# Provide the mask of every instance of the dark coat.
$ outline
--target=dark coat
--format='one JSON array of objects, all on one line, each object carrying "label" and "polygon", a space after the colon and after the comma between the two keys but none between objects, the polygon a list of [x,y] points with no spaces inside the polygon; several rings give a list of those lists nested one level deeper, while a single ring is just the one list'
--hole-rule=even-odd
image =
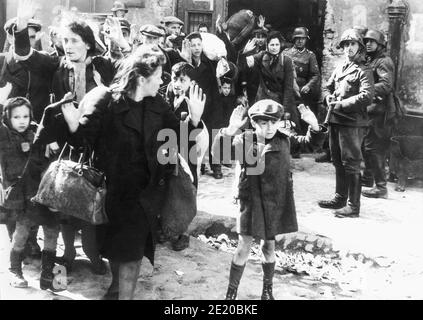
[{"label": "dark coat", "polygon": [[[32,143],[34,139],[35,126],[30,126],[24,133],[20,133],[8,127],[5,123],[0,123],[0,163],[1,177],[0,192],[3,194],[0,197],[0,206],[10,210],[19,210],[24,211],[30,204],[30,199],[36,194],[40,180],[40,169],[43,158],[42,151],[33,147]],[[5,202],[5,192],[12,192]],[[24,144],[26,148],[31,148],[32,152],[23,148]],[[33,161],[29,162],[30,155]]]},{"label": "dark coat", "polygon": [[[93,146],[96,154],[95,166],[105,172],[107,181],[106,211],[110,222],[105,228],[105,234],[103,254],[110,259],[121,262],[136,261],[146,255],[153,263],[157,224],[157,217],[162,207],[165,184],[165,179],[173,170],[172,166],[159,164],[157,157],[159,147],[164,143],[157,140],[158,132],[165,128],[172,129],[176,134],[180,132],[180,122],[176,117],[169,105],[159,96],[145,98],[141,105],[143,112],[142,119],[138,119],[132,103],[126,98],[115,101],[106,88],[98,87],[86,95],[85,99],[81,103],[85,111],[77,132],[69,139],[73,145],[82,145],[88,143]],[[182,125],[188,125],[188,134],[194,129],[192,125],[186,121]],[[188,146],[192,147],[195,142],[191,142]]]},{"label": "dark coat", "polygon": [[369,125],[375,127],[378,133],[382,134],[385,129],[389,131],[387,120],[389,120],[389,116],[393,115],[395,111],[395,104],[393,95],[394,93],[394,72],[395,68],[392,60],[383,50],[376,52],[374,56],[368,56],[366,66],[372,70],[374,79],[374,98],[372,103],[367,108],[369,119]]},{"label": "dark coat", "polygon": [[[241,87],[246,89],[248,100],[251,106],[254,102],[257,94],[257,92],[260,82],[260,72],[259,67],[255,64],[252,68],[248,68],[245,58],[241,54],[238,60],[238,64],[240,71],[239,80]],[[264,51],[256,47],[254,51],[250,54],[257,54],[262,51]],[[237,92],[239,96],[243,92]]]},{"label": "dark coat", "polygon": [[294,66],[291,58],[282,53],[277,58],[272,64],[272,57],[268,52],[264,51],[253,56],[255,62],[254,64],[258,66],[260,75],[260,83],[257,92],[256,99],[255,101],[266,99],[271,99],[283,105],[285,109],[285,111],[291,113],[291,120],[295,122],[299,126],[298,112],[296,111],[294,90],[293,86],[294,82]]},{"label": "dark coat", "polygon": [[[324,139],[324,132],[316,133],[309,130],[306,136],[291,135],[279,132],[266,144],[257,143],[254,132],[249,130],[233,138],[232,144],[241,166],[241,172],[238,185],[238,197],[240,201],[240,216],[238,220],[238,233],[255,237],[266,240],[272,240],[278,234],[294,232],[298,230],[293,190],[293,182],[290,167],[290,154],[293,149],[311,147],[316,148],[320,147]],[[217,151],[220,139],[228,139],[228,136],[224,136],[221,130],[214,140],[213,151]],[[262,155],[258,164],[247,160],[252,151]]]},{"label": "dark coat", "polygon": [[9,97],[25,97],[29,99],[32,105],[34,118],[36,122],[39,122],[42,116],[44,109],[49,103],[50,81],[47,75],[43,73],[34,73],[30,71],[20,62],[15,61],[12,52],[8,52],[5,56],[4,63],[4,73],[1,81],[10,82],[12,85],[12,90]]},{"label": "dark coat", "polygon": [[[23,30],[15,33],[15,53],[20,57],[28,57],[20,62],[26,69],[37,75],[43,75],[46,79],[47,83],[51,84],[51,93],[53,93],[56,101],[60,101],[67,92],[74,92],[75,85],[73,71],[68,65],[65,57],[52,56],[47,53],[40,52],[33,50],[30,56],[31,49],[29,43],[28,32],[27,28]],[[94,71],[97,71],[101,77],[102,82],[106,87],[110,84],[118,67],[117,63],[112,63],[110,59],[101,56],[97,56],[92,58],[90,63],[86,66],[86,93],[98,86],[94,79]],[[77,97],[79,102],[83,97]]]},{"label": "dark coat", "polygon": [[365,127],[368,123],[367,107],[372,101],[374,94],[374,82],[372,73],[365,67],[354,62],[345,62],[336,67],[330,78],[323,88],[322,96],[326,104],[326,97],[331,94],[334,95],[336,100],[340,101],[343,109],[334,111],[328,122],[332,124],[337,124],[356,127]]},{"label": "dark coat", "polygon": [[199,66],[195,66],[192,76],[192,79],[195,80],[206,95],[206,103],[204,111],[203,119],[210,133],[212,129],[219,129],[221,121],[222,114],[222,110],[220,101],[219,90],[217,81],[216,76],[216,68],[217,62],[209,60],[203,52],[201,55],[201,62]]}]

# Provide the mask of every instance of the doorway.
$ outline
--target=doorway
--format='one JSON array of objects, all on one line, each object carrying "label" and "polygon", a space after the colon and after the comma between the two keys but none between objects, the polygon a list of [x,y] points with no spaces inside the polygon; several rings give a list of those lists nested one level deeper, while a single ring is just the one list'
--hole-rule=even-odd
[{"label": "doorway", "polygon": [[288,42],[292,42],[292,33],[295,28],[301,26],[305,27],[309,29],[310,38],[307,47],[315,53],[320,67],[322,62],[323,54],[323,35],[326,4],[327,0],[228,0],[228,17],[242,9],[249,9],[258,17],[261,13],[266,19],[265,24],[271,24],[273,30],[279,30]]}]

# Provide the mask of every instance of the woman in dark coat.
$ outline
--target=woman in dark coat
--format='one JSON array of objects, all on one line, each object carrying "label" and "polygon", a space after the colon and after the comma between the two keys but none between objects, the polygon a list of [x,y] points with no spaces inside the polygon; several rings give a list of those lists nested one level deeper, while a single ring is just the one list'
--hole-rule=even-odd
[{"label": "woman in dark coat", "polygon": [[[166,177],[172,167],[159,163],[157,156],[162,143],[157,138],[159,131],[166,128],[179,135],[181,121],[177,119],[169,105],[157,93],[162,82],[161,78],[164,56],[156,47],[140,46],[134,54],[125,60],[110,89],[98,88],[89,93],[81,104],[85,111],[81,118],[76,107],[69,103],[61,108],[72,133],[73,145],[82,145],[85,141],[94,146],[96,153],[96,166],[105,172],[107,179],[106,211],[110,221],[104,231],[104,244],[101,252],[110,260],[113,278],[106,297],[132,300],[142,259],[145,255],[153,264],[157,224],[157,216],[162,205]],[[190,89],[189,108],[190,114],[183,125],[188,127],[188,132],[199,126],[206,99],[201,90],[196,86]]]},{"label": "woman in dark coat", "polygon": [[[61,35],[65,56],[60,57],[37,51],[31,48],[28,35],[28,18],[34,14],[33,2],[20,3],[14,39],[15,43],[15,55],[23,67],[33,74],[42,76],[51,88],[51,92],[55,100],[61,100],[69,91],[76,104],[80,102],[87,92],[100,85],[109,85],[114,75],[117,65],[110,60],[101,56],[95,56],[96,43],[94,34],[91,28],[84,22],[76,19],[68,22],[62,29]],[[84,251],[92,263],[93,271],[98,274],[103,274],[107,272],[107,268],[101,259],[95,244],[95,228],[90,224],[69,216],[64,216],[61,226],[65,249],[64,255],[56,259],[55,252],[44,252],[42,259],[45,266],[51,266],[55,260],[66,267],[69,274],[76,255],[74,244],[76,231],[82,228],[82,240]],[[36,143],[46,145],[51,161],[55,160],[57,155],[67,141],[67,128],[59,105],[47,107],[41,120],[41,124]],[[119,46],[125,47],[129,45],[124,41],[119,22],[112,31],[110,37],[119,31]]]},{"label": "woman in dark coat", "polygon": [[299,121],[298,112],[295,107],[294,84],[294,67],[292,59],[286,55],[282,53],[284,40],[279,31],[271,31],[267,38],[267,50],[250,56],[250,54],[255,48],[254,40],[250,40],[245,47],[243,54],[248,56],[246,58],[247,67],[251,68],[256,65],[259,69],[260,81],[255,100],[256,101],[264,99],[271,99],[283,105],[285,109],[285,112],[289,112],[291,116],[291,120],[299,127]]}]

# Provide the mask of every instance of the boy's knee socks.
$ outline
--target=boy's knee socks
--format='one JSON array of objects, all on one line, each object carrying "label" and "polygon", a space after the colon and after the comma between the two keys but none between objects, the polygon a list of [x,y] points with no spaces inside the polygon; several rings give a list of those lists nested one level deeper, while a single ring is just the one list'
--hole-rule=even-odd
[{"label": "boy's knee socks", "polygon": [[233,262],[232,261],[231,266],[229,278],[229,287],[233,289],[237,289],[239,285],[240,281],[241,278],[245,268],[246,264],[239,266],[241,265],[237,265]]},{"label": "boy's knee socks", "polygon": [[271,263],[262,263],[263,275],[263,283],[266,284],[272,284],[273,282],[274,273],[275,267],[275,262]]}]

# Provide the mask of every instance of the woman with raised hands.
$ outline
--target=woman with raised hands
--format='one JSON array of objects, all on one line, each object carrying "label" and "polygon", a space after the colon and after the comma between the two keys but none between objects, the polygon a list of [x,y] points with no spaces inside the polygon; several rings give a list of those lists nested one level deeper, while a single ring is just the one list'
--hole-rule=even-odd
[{"label": "woman with raised hands", "polygon": [[[109,299],[133,299],[142,259],[145,255],[153,264],[157,230],[157,218],[165,201],[166,178],[173,170],[173,166],[165,163],[157,157],[166,150],[159,138],[159,134],[179,136],[172,141],[186,143],[189,149],[194,147],[196,134],[200,133],[201,121],[206,97],[197,85],[191,85],[188,102],[189,115],[184,122],[179,121],[171,108],[158,93],[161,83],[162,67],[164,63],[164,56],[158,47],[142,45],[129,57],[125,59],[110,88],[100,87],[87,94],[81,104],[84,111],[82,117],[73,104],[63,104],[62,110],[71,135],[70,141],[75,146],[82,146],[88,142],[96,152],[95,166],[106,173],[107,181],[106,210],[110,222],[106,225],[98,227],[98,235],[105,235],[101,240],[103,244],[101,252],[110,262],[112,274],[112,283],[104,298]],[[184,139],[183,131],[188,132]]]}]

